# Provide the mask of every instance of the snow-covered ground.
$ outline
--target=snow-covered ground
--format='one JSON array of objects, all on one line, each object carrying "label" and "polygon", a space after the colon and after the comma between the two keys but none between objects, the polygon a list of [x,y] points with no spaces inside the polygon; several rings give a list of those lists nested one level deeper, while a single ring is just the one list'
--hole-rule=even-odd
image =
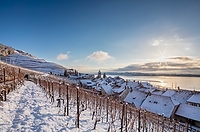
[{"label": "snow-covered ground", "polygon": [[89,132],[93,131],[96,132],[100,132],[107,131],[108,127],[108,123],[105,122],[97,123],[96,130],[93,130],[95,120],[94,122],[91,117],[92,114],[90,110],[86,110],[81,113],[80,118],[80,129],[76,128],[75,122],[76,118],[76,108],[71,108],[69,112],[70,112],[70,116],[63,116],[63,112],[62,108],[56,107],[56,102],[51,104],[50,99],[47,99],[45,94],[41,88],[35,84],[29,81],[25,81],[25,85],[15,91],[11,92],[7,97],[7,102],[0,102],[0,131],[3,132],[10,131],[8,132],[21,131],[35,131],[39,132],[44,131],[50,132],[51,131],[62,131]]}]

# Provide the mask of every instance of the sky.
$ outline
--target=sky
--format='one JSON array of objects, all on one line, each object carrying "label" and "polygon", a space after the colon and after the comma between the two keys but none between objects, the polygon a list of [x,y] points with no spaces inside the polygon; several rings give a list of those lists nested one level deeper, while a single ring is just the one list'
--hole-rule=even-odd
[{"label": "sky", "polygon": [[200,74],[200,14],[200,1],[198,0],[135,0],[0,0],[0,43],[13,47],[13,48],[25,51],[39,58],[60,64],[68,68],[74,68],[81,72],[96,72],[99,70],[103,71],[134,72],[171,73],[189,73]]}]

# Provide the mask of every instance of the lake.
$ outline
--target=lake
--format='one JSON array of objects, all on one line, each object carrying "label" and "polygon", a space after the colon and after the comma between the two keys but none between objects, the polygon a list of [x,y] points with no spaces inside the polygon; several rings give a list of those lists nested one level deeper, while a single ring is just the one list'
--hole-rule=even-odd
[{"label": "lake", "polygon": [[[168,76],[119,76],[121,77],[124,79],[127,79],[139,81],[145,81],[150,83],[155,86],[163,87],[164,88],[177,89],[178,85],[180,88],[180,89],[184,89],[191,90],[200,91],[200,77],[184,77]],[[113,77],[115,76],[117,76],[119,75],[107,75]]]}]

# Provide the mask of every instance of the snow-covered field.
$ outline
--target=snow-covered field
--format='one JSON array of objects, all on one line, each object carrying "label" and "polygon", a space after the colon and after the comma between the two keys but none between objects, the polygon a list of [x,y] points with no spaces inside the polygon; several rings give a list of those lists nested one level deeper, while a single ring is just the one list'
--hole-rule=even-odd
[{"label": "snow-covered field", "polygon": [[9,131],[7,132],[24,131],[24,132],[31,131],[35,131],[39,132],[44,131],[50,132],[51,131],[61,131],[90,132],[100,132],[108,130],[108,123],[104,122],[98,123],[95,130],[93,130],[95,120],[92,120],[92,114],[90,110],[86,110],[81,113],[80,118],[80,129],[76,128],[75,122],[76,118],[76,108],[71,108],[69,112],[70,116],[63,116],[63,112],[62,108],[56,107],[56,102],[52,104],[49,99],[47,99],[45,94],[41,88],[35,84],[29,81],[25,81],[25,85],[18,89],[8,94],[6,102],[0,102],[0,131],[3,132]]}]

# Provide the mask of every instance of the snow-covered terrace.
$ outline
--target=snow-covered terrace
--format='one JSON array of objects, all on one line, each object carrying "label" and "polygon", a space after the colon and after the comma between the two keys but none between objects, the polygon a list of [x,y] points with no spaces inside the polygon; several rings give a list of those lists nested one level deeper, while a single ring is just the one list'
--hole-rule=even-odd
[{"label": "snow-covered terrace", "polygon": [[47,73],[51,72],[55,74],[63,74],[65,68],[57,64],[50,62],[46,62],[45,60],[34,57],[35,56],[28,55],[24,53],[25,54],[20,53],[17,51],[14,52],[16,53],[7,56],[5,57],[1,57],[1,61],[2,60],[5,62],[18,66],[31,69],[34,70]]}]

